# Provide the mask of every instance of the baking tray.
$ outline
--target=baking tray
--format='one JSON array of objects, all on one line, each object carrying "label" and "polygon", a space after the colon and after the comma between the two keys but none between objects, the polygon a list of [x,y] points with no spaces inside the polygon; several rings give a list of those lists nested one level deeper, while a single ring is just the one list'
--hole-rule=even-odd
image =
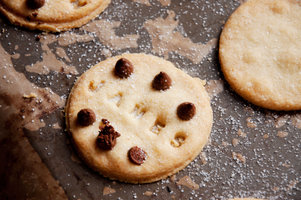
[{"label": "baking tray", "polygon": [[[0,18],[0,148],[1,168],[0,199],[120,199],[227,199],[235,197],[255,197],[259,198],[301,200],[301,194],[301,141],[301,112],[277,112],[259,108],[250,104],[233,92],[222,76],[218,59],[218,41],[220,33],[228,17],[244,1],[226,0],[153,0],[113,0],[108,8],[97,18],[81,28],[57,34],[31,31],[11,25],[4,17]],[[105,58],[126,52],[137,53],[147,53],[159,56],[171,61],[179,68],[191,75],[207,81],[206,88],[210,95],[214,116],[214,122],[210,141],[199,156],[187,167],[172,177],[150,184],[133,185],[108,180],[90,169],[78,158],[70,142],[70,137],[65,130],[63,111],[66,99],[77,77],[92,66]]]}]

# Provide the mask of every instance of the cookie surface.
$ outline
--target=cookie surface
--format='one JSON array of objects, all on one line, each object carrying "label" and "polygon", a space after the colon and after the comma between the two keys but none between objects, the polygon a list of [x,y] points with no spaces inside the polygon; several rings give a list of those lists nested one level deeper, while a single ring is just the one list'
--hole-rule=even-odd
[{"label": "cookie surface", "polygon": [[221,35],[220,40],[219,56],[222,70],[226,79],[234,90],[248,101],[262,107],[274,110],[297,110],[301,109],[301,12],[301,2],[296,0],[249,0],[238,8],[231,16],[228,20]]},{"label": "cookie surface", "polygon": [[0,11],[14,24],[26,27],[30,29],[37,29],[47,31],[57,32],[81,26],[97,16],[107,7],[111,0],[0,0]]},{"label": "cookie surface", "polygon": [[[101,62],[84,73],[76,82],[70,94],[66,107],[66,121],[68,129],[72,136],[75,145],[80,155],[87,163],[91,167],[106,177],[132,183],[144,183],[156,181],[173,174],[182,169],[192,161],[200,152],[209,139],[212,123],[212,112],[208,96],[200,79],[191,77],[175,67],[172,63],[161,58],[144,54],[126,54],[119,56],[113,57]],[[95,112],[96,120],[92,125],[84,126],[79,125],[77,115],[81,110],[89,108]],[[133,66],[132,70],[121,70],[125,73],[116,73],[114,68],[116,63],[121,60],[127,60],[131,64],[123,66]],[[183,103],[185,109],[179,114],[176,109]],[[156,82],[163,82],[162,88],[157,88]],[[183,117],[187,111],[188,117]],[[127,74],[121,77],[120,74]]]}]

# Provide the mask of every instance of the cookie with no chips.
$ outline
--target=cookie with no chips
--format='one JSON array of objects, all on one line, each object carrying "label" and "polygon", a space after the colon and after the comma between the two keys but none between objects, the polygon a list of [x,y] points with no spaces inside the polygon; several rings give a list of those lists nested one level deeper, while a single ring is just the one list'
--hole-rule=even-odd
[{"label": "cookie with no chips", "polygon": [[76,82],[70,94],[66,107],[66,121],[68,129],[71,134],[78,153],[86,162],[90,166],[104,176],[116,180],[133,183],[145,183],[157,181],[175,173],[190,163],[200,152],[209,139],[212,123],[212,111],[207,93],[204,88],[201,79],[193,78],[178,69],[170,62],[155,56],[143,54],[124,54],[119,56],[113,57],[101,62],[84,73]]},{"label": "cookie with no chips", "polygon": [[0,11],[14,24],[26,27],[30,29],[37,29],[41,30],[46,31],[58,32],[81,26],[97,16],[107,7],[111,0],[0,0]]},{"label": "cookie with no chips", "polygon": [[274,110],[297,110],[301,109],[301,12],[301,1],[295,0],[249,0],[238,8],[231,16],[228,20],[222,32],[220,39],[219,56],[222,70],[226,79],[234,90],[248,101],[262,107]]}]

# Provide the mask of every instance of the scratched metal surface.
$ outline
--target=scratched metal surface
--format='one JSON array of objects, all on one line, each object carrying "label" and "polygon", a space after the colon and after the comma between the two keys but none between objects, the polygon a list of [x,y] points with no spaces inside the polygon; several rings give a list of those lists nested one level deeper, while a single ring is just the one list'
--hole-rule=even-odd
[{"label": "scratched metal surface", "polygon": [[[38,119],[45,124],[34,130],[24,128],[24,133],[47,167],[66,193],[69,199],[210,199],[227,199],[235,197],[254,197],[272,199],[280,199],[301,200],[301,194],[301,147],[300,112],[276,112],[265,110],[249,104],[230,89],[223,77],[218,60],[218,48],[217,41],[225,21],[241,2],[233,0],[207,0],[193,1],[187,0],[157,1],[130,1],[112,0],[111,5],[95,20],[83,28],[76,29],[60,34],[42,33],[37,31],[31,31],[13,26],[2,17],[0,24],[1,29],[0,43],[4,50],[10,55],[14,70],[25,75],[26,79],[40,88],[49,88],[62,99],[66,99],[76,78],[91,66],[107,57],[117,55],[126,52],[137,52],[150,53],[166,58],[191,75],[203,79],[212,84],[211,92],[212,97],[211,102],[214,114],[214,122],[210,142],[204,149],[205,157],[199,157],[174,177],[150,184],[134,185],[111,181],[94,172],[76,158],[76,154],[70,143],[70,138],[64,130],[63,105],[48,114],[42,114]],[[199,188],[194,190],[190,187],[181,185],[178,181],[188,175]],[[185,43],[190,43],[189,48],[175,44],[179,40]],[[58,70],[58,66],[48,67],[53,60],[64,69]],[[110,194],[102,194],[105,188],[113,189]],[[78,41],[71,41],[72,35],[77,35]],[[100,31],[105,24],[109,30]],[[99,24],[99,30],[91,25]],[[42,37],[41,41],[36,40],[37,35]],[[281,133],[288,133],[286,137],[281,137]],[[37,63],[43,63],[34,70]],[[160,41],[155,42],[156,38],[162,37]],[[192,52],[190,48],[194,48],[196,53]],[[243,132],[247,135],[238,135]],[[49,70],[43,71],[41,67]],[[0,74],[2,79],[5,74]],[[241,155],[241,160],[236,156]]]}]

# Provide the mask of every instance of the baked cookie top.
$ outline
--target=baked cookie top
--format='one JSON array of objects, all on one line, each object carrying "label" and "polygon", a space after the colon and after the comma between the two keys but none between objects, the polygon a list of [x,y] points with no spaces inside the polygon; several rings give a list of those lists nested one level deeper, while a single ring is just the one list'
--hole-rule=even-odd
[{"label": "baked cookie top", "polygon": [[247,100],[259,106],[274,110],[297,110],[301,109],[301,12],[301,1],[295,0],[249,0],[238,8],[231,16],[228,20],[222,32],[220,39],[219,56],[222,70],[226,79],[235,91]]},{"label": "baked cookie top", "polygon": [[57,32],[80,26],[86,23],[90,20],[94,18],[99,14],[107,7],[111,0],[0,0],[0,11],[5,15],[6,15],[11,22],[32,29],[39,29],[41,30]]},{"label": "baked cookie top", "polygon": [[132,183],[145,183],[159,180],[175,173],[190,163],[200,152],[209,139],[212,123],[212,112],[208,96],[200,79],[191,77],[175,67],[172,63],[156,56],[141,54],[124,54],[119,56],[113,57],[101,62],[84,73],[76,82],[70,94],[66,107],[66,121],[68,129],[72,136],[75,145],[81,157],[94,169],[98,171],[106,177]]}]

